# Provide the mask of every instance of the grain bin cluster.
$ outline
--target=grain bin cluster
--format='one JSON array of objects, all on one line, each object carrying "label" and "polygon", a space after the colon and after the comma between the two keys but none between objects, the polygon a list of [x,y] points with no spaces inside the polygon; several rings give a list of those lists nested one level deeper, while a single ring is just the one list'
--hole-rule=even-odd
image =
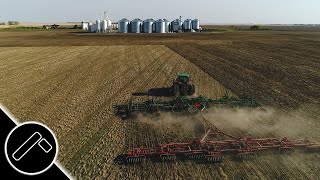
[{"label": "grain bin cluster", "polygon": [[106,19],[100,20],[99,19],[94,22],[96,23],[88,22],[82,22],[82,30],[89,31],[89,32],[102,33],[109,33],[113,31],[111,30],[118,28],[117,25],[117,24],[112,23],[110,19]]},{"label": "grain bin cluster", "polygon": [[159,20],[150,19],[142,20],[138,18],[131,20],[131,21],[125,18],[116,23],[112,23],[109,19],[98,20],[94,23],[90,22],[86,23],[82,22],[82,29],[86,31],[98,33],[108,33],[113,31],[111,30],[116,30],[120,33],[162,33],[183,32],[201,32],[200,21],[197,19],[187,19],[184,21],[180,20],[182,18],[171,21],[164,19],[157,19]]},{"label": "grain bin cluster", "polygon": [[187,19],[183,22],[182,20],[178,19],[175,20],[171,22],[169,20],[165,19],[160,19],[156,20],[152,19],[147,19],[143,21],[142,20],[138,18],[131,21],[127,20],[129,19],[123,18],[125,19],[121,19],[118,23],[118,32],[121,33],[161,33],[182,32],[200,32],[201,28],[200,27],[200,22],[198,19],[190,20],[192,19]]}]

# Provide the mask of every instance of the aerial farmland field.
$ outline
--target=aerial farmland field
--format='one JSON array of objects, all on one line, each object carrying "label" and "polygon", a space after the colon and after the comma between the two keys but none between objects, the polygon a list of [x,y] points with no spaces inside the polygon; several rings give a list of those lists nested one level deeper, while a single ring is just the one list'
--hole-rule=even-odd
[{"label": "aerial farmland field", "polygon": [[320,162],[320,153],[295,152],[289,155],[266,154],[252,161],[237,161],[228,157],[221,165],[203,164],[190,161],[167,163],[154,163],[149,161],[141,165],[123,165],[115,163],[115,159],[135,146],[147,147],[170,142],[185,142],[202,134],[201,123],[197,122],[197,117],[176,116],[169,113],[163,113],[158,117],[138,115],[133,119],[124,120],[116,116],[113,111],[113,105],[128,102],[131,98],[145,99],[149,97],[135,97],[131,94],[146,91],[153,88],[169,87],[177,74],[183,72],[190,73],[196,86],[196,95],[202,95],[212,98],[220,98],[227,94],[235,97],[249,96],[256,99],[265,110],[241,109],[232,110],[216,108],[204,115],[213,123],[226,132],[235,136],[240,136],[249,133],[256,137],[288,137],[294,139],[308,139],[320,141],[320,94],[320,32],[251,32],[150,35],[95,35],[66,31],[18,31],[16,32],[0,32],[0,101],[20,122],[36,120],[49,126],[56,134],[59,144],[58,160],[76,179],[183,179],[187,177],[191,179],[313,179],[319,178]]}]

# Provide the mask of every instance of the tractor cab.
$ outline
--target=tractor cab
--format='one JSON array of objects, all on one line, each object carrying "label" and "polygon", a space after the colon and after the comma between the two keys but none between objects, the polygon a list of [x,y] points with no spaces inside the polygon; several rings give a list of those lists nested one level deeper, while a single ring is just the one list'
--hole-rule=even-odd
[{"label": "tractor cab", "polygon": [[178,74],[176,79],[173,81],[172,90],[172,91],[176,97],[183,96],[190,96],[194,94],[195,92],[195,86],[193,85],[189,74],[185,73],[180,73],[182,74]]},{"label": "tractor cab", "polygon": [[185,73],[181,73],[183,74],[178,74],[177,77],[177,82],[186,83],[190,82],[189,81],[190,75]]}]

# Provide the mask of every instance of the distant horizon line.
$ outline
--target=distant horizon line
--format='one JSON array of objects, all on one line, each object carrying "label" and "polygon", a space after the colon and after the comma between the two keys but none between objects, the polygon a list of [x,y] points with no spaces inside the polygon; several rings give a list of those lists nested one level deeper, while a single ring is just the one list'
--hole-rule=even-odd
[{"label": "distant horizon line", "polygon": [[[310,23],[221,23],[203,22],[202,24],[200,20],[201,25],[272,25],[276,26],[283,25],[297,25],[295,26],[304,25],[320,25],[320,23],[314,23],[316,24]],[[58,24],[56,23],[65,24],[79,24],[83,22],[95,22],[93,21],[78,21],[70,22],[72,21],[67,22],[61,21],[50,21],[46,22],[34,21],[17,21],[21,24],[19,25],[28,24],[49,24],[53,23]],[[1,22],[9,22],[7,21],[0,21]],[[115,22],[119,22],[117,21],[112,21]]]}]

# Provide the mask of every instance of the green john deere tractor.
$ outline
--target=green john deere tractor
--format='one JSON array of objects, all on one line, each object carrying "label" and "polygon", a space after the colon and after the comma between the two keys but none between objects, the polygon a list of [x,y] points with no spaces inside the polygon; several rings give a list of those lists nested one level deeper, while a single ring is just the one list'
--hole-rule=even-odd
[{"label": "green john deere tractor", "polygon": [[181,73],[183,74],[178,74],[176,79],[174,80],[173,81],[172,90],[173,94],[177,97],[182,96],[190,96],[195,94],[195,87],[191,80],[191,79],[190,75],[186,73]]}]

